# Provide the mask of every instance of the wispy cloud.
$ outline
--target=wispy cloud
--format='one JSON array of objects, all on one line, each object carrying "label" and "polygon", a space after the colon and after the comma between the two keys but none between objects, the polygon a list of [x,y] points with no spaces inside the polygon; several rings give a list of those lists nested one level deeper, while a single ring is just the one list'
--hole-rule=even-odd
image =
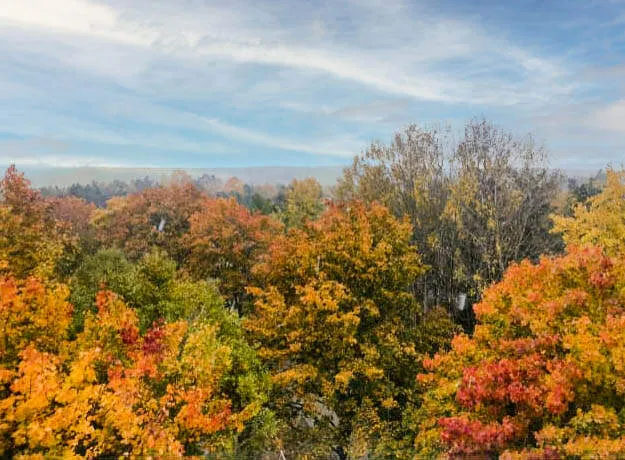
[{"label": "wispy cloud", "polygon": [[299,142],[260,132],[227,123],[215,118],[211,119],[202,117],[202,120],[218,133],[250,143],[283,150],[295,152],[304,152],[316,154],[335,155],[346,157],[352,157],[359,152],[360,143],[356,141],[346,141],[343,139],[328,140],[322,144],[317,144],[314,142]]},{"label": "wispy cloud", "polygon": [[[272,23],[247,30],[245,25],[251,22],[249,17],[235,17],[233,10],[250,11],[242,5],[187,12],[178,10],[174,16],[162,16],[170,11],[156,8],[146,17],[143,9],[118,9],[84,0],[26,0],[12,3],[0,11],[0,19],[15,26],[29,27],[50,33],[76,34],[142,48],[149,48],[179,59],[216,59],[313,71],[360,84],[388,94],[432,101],[463,103],[507,105],[535,99],[541,91],[523,92],[525,81],[547,81],[551,84],[550,92],[569,92],[570,85],[558,80],[566,75],[566,71],[549,61],[498,38],[491,37],[478,25],[453,19],[429,18],[422,20],[394,16],[381,23],[382,9],[375,9],[374,13],[380,16],[377,24],[367,24],[391,34],[388,44],[377,49],[363,49],[362,24],[353,30],[357,39],[311,43],[286,28],[281,41]],[[492,71],[484,80],[490,88],[472,85],[450,76],[445,69],[435,69],[446,62],[460,59],[466,61],[458,73],[471,72],[472,65],[479,66],[482,74]],[[497,74],[502,68],[517,73],[521,79],[516,85],[492,85],[498,78]],[[145,2],[143,8],[151,8]]]},{"label": "wispy cloud", "polygon": [[[537,120],[576,104],[583,108],[569,116],[568,129],[611,133],[614,145],[619,145],[623,116],[620,60],[598,62],[603,47],[622,59],[610,25],[604,35],[578,41],[574,35],[622,14],[621,4],[615,3],[597,19],[588,13],[605,7],[595,3],[548,29],[549,37],[530,37],[520,22],[497,23],[497,15],[481,6],[446,0],[440,2],[396,0],[339,0],[331,2],[224,0],[181,3],[169,0],[0,0],[0,58],[6,68],[0,76],[0,135],[56,137],[61,140],[97,144],[103,147],[183,152],[191,157],[244,154],[251,151],[270,157],[279,151],[281,159],[307,155],[345,161],[375,138],[387,140],[394,125],[412,121],[465,119],[475,114],[498,115],[513,129],[518,128],[518,119]],[[561,131],[535,125],[528,128],[562,137]],[[498,11],[523,7],[503,3]],[[176,161],[159,156],[154,163]],[[582,2],[573,2],[568,10],[582,7]]]},{"label": "wispy cloud", "polygon": [[411,101],[407,98],[393,99],[386,100],[384,99],[362,103],[339,106],[315,105],[308,103],[303,103],[287,101],[280,104],[283,107],[293,111],[316,116],[333,117],[358,122],[370,122],[381,123],[393,116],[406,111],[409,106]]}]

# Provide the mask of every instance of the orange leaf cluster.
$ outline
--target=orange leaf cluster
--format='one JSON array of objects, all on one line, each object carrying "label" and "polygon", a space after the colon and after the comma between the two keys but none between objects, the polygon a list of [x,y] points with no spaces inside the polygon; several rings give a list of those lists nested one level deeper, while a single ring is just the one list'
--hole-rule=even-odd
[{"label": "orange leaf cluster", "polygon": [[583,455],[592,439],[603,445],[610,455],[625,453],[625,423],[614,415],[624,410],[625,378],[625,331],[625,259],[605,256],[600,248],[571,248],[566,256],[555,258],[543,258],[537,266],[525,261],[509,269],[502,281],[487,290],[481,303],[475,307],[479,323],[472,338],[454,339],[451,352],[437,355],[425,363],[429,372],[418,379],[429,390],[417,415],[420,431],[415,442],[424,452],[446,452],[450,454],[499,454],[528,456],[555,453],[562,455]]},{"label": "orange leaf cluster", "polygon": [[0,310],[5,321],[0,333],[0,451],[6,455],[25,454],[40,454],[64,456],[171,455],[205,452],[221,447],[228,439],[228,432],[237,432],[253,413],[234,413],[229,399],[221,394],[220,381],[231,366],[231,349],[216,338],[218,326],[207,324],[190,325],[183,321],[168,324],[156,323],[145,335],[140,335],[137,314],[111,292],[100,292],[96,298],[97,313],[88,317],[83,332],[74,340],[68,340],[65,335],[71,316],[71,307],[65,300],[67,289],[63,286],[48,286],[34,278],[21,282],[9,277],[0,281]]},{"label": "orange leaf cluster", "polygon": [[190,229],[184,238],[183,243],[189,254],[186,265],[191,273],[200,278],[210,277],[221,279],[220,291],[238,307],[245,292],[245,287],[249,284],[252,267],[266,250],[272,240],[281,231],[281,226],[269,217],[253,213],[243,206],[239,205],[234,198],[227,199],[221,198],[207,200],[201,210],[190,217]]}]

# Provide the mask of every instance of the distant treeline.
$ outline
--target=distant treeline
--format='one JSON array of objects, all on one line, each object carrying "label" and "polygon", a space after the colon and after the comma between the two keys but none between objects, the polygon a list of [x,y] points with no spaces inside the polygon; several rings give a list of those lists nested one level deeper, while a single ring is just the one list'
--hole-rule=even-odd
[{"label": "distant treeline", "polygon": [[[183,180],[190,183],[209,196],[225,198],[235,197],[239,203],[253,211],[257,211],[267,215],[276,212],[284,206],[287,192],[297,180],[292,181],[290,185],[280,184],[268,184],[256,185],[245,183],[236,177],[231,177],[225,181],[214,175],[204,174],[195,178],[182,171],[176,171],[170,178],[156,180],[148,176],[128,181],[115,180],[110,182],[94,181],[88,184],[75,183],[70,186],[61,187],[57,186],[46,186],[38,188],[44,197],[64,197],[71,196],[82,199],[100,208],[104,208],[108,200],[115,197],[138,193],[150,188],[166,186],[169,181],[178,181]],[[317,187],[322,188],[315,179],[308,179],[316,181]],[[321,193],[329,194],[327,190]]]},{"label": "distant treeline", "polygon": [[[204,174],[194,179],[183,172],[175,172],[179,176],[187,176],[187,180],[210,196],[221,197],[235,197],[239,203],[254,211],[258,211],[264,214],[270,214],[283,205],[288,185],[280,184],[271,184],[255,185],[244,183],[236,177],[232,177],[225,182],[216,176]],[[93,181],[88,184],[75,183],[69,186],[45,186],[38,188],[44,197],[62,197],[71,196],[83,199],[99,208],[104,208],[108,200],[116,196],[124,196],[151,188],[162,186],[168,181],[158,180],[145,175],[145,177],[131,180],[127,182],[118,180],[108,182],[102,181]],[[599,193],[606,180],[605,171],[601,170],[594,175],[586,178],[567,177],[561,186],[570,193],[570,203],[582,202]],[[324,190],[324,194],[330,196],[332,189]]]}]

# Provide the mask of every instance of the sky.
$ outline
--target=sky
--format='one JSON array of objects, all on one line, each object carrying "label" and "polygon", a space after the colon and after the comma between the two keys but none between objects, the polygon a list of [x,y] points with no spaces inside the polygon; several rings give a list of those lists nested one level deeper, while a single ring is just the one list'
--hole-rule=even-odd
[{"label": "sky", "polygon": [[547,148],[554,168],[588,169],[622,165],[625,152],[625,0],[466,1],[462,0],[225,0],[0,0],[0,165],[15,162],[18,166],[106,166],[200,168],[250,166],[309,166],[346,164],[373,141],[390,142],[393,133],[412,123],[427,126],[443,122],[458,131],[472,117],[484,117],[518,136],[530,133]]}]

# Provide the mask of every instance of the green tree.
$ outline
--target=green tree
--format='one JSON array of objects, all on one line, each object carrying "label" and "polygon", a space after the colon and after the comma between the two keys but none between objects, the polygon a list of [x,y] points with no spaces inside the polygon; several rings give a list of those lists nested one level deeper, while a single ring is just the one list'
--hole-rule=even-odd
[{"label": "green tree", "polygon": [[296,227],[300,227],[307,221],[317,219],[322,212],[324,208],[322,187],[316,179],[312,178],[301,180],[293,179],[284,192],[284,199],[283,208],[279,215],[286,228]]}]

